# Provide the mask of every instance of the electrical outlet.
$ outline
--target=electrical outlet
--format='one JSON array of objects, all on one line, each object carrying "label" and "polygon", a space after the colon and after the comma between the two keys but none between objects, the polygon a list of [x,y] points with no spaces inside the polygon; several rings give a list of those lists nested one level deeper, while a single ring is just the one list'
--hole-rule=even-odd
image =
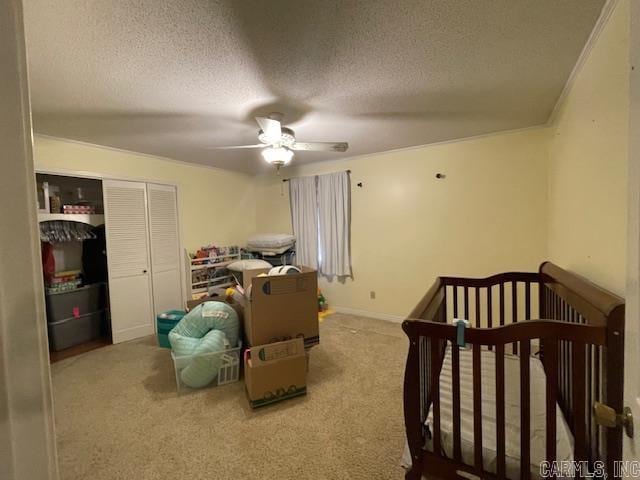
[{"label": "electrical outlet", "polygon": [[376,299],[376,292],[374,291],[370,291],[370,299]]}]

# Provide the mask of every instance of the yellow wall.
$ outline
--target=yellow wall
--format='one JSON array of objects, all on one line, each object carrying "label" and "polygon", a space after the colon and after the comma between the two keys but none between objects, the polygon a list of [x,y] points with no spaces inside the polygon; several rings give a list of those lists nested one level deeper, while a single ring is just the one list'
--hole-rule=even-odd
[{"label": "yellow wall", "polygon": [[253,177],[247,175],[177,162],[159,158],[46,137],[36,136],[34,148],[36,170],[55,170],[78,171],[127,179],[137,179],[177,184],[180,198],[180,216],[184,247],[193,250],[204,244],[213,243],[219,245],[244,245],[248,236],[254,233],[255,224],[254,215],[255,206]]},{"label": "yellow wall", "polygon": [[[352,169],[352,259],[354,278],[343,283],[322,281],[322,286],[331,305],[380,314],[404,316],[410,311],[438,275],[459,275],[482,276],[506,270],[535,269],[546,256],[546,132],[544,128],[358,158],[351,160],[310,165],[286,171],[283,175],[307,175]],[[258,231],[291,231],[290,215],[287,191],[280,179],[270,175],[259,178],[256,194],[257,201],[256,220]],[[447,177],[439,180],[434,177],[439,171]],[[376,300],[370,299],[370,291],[376,291]],[[357,182],[363,182],[364,188],[357,188]]]},{"label": "yellow wall", "polygon": [[552,126],[549,154],[549,249],[550,259],[562,266],[597,281],[601,285],[621,295],[625,293],[627,194],[629,75],[629,1],[619,2],[578,75]]}]

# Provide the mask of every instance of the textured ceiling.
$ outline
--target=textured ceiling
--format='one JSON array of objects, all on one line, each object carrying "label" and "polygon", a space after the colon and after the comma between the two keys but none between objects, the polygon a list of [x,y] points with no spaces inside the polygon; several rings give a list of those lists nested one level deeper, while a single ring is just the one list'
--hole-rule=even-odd
[{"label": "textured ceiling", "polygon": [[307,162],[359,155],[545,123],[600,13],[604,0],[341,0],[238,0],[218,1],[196,0],[165,1],[151,0],[24,0],[35,132],[247,172],[259,172],[268,167],[255,150],[207,151],[206,146],[254,144],[258,128],[251,117],[273,111],[285,112],[284,123],[293,128],[299,141],[349,141],[347,153],[296,152],[294,162]]}]

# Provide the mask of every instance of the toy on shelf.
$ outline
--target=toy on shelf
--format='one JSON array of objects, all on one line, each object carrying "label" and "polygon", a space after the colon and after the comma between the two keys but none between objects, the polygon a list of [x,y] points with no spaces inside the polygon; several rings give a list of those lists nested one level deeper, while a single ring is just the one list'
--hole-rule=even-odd
[{"label": "toy on shelf", "polygon": [[233,279],[226,267],[240,258],[240,248],[237,246],[227,246],[223,247],[212,245],[205,245],[193,253],[187,252],[187,265],[191,273],[187,285],[189,294],[188,297],[194,299],[209,294],[211,289],[215,287],[222,288],[233,285]]}]

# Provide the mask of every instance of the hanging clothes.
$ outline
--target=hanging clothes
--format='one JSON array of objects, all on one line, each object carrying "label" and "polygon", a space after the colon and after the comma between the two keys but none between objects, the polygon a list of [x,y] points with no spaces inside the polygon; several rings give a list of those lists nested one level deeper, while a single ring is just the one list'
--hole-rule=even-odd
[{"label": "hanging clothes", "polygon": [[108,281],[105,225],[99,225],[92,230],[97,238],[85,240],[83,244],[82,261],[84,276],[84,281],[88,284]]},{"label": "hanging clothes", "polygon": [[83,223],[71,221],[56,221],[47,221],[39,223],[40,229],[40,237],[41,241],[51,243],[57,243],[75,241],[82,241],[97,238],[91,225]]}]

